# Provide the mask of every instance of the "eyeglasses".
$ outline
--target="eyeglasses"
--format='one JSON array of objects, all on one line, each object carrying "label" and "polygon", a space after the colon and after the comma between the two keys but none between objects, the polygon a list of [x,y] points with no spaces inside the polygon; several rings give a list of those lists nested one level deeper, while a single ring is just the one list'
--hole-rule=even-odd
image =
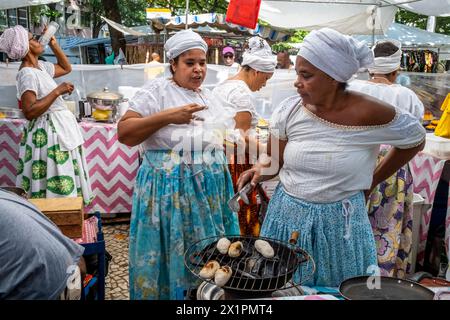
[{"label": "eyeglasses", "polygon": [[232,58],[235,56],[231,54],[226,54],[225,53],[224,58]]},{"label": "eyeglasses", "polygon": [[33,34],[31,38],[30,37],[29,41],[34,40],[39,41],[39,40],[41,36],[39,35]]}]

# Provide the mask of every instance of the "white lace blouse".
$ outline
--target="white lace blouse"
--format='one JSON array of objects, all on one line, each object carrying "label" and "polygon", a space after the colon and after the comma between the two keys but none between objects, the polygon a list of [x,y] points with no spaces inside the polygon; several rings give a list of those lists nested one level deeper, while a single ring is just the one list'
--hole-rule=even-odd
[{"label": "white lace blouse", "polygon": [[285,99],[274,112],[270,124],[270,133],[279,139],[288,141],[284,153],[284,164],[279,173],[280,180],[286,191],[291,195],[306,201],[320,203],[328,203],[343,200],[362,190],[368,189],[371,185],[373,172],[375,168],[377,155],[381,144],[387,144],[403,149],[414,147],[423,142],[425,138],[425,131],[421,124],[410,113],[404,112],[397,108],[395,118],[385,125],[367,126],[347,126],[331,123],[317,116],[302,106],[300,96],[295,96]]},{"label": "white lace blouse", "polygon": [[223,141],[216,134],[222,134],[226,128],[234,128],[234,122],[233,118],[236,113],[231,113],[224,109],[209,89],[203,88],[197,92],[179,86],[173,81],[169,79],[157,78],[148,81],[134,96],[129,103],[129,109],[140,114],[143,118],[158,112],[193,103],[201,105],[206,105],[208,108],[194,114],[204,119],[204,121],[194,121],[189,124],[171,124],[160,129],[145,140],[142,144],[143,150],[171,150],[181,148],[199,151],[209,147],[212,145],[217,148],[221,148]]},{"label": "white lace blouse", "polygon": [[216,95],[223,107],[233,112],[248,112],[252,115],[251,123],[251,127],[255,128],[258,122],[258,117],[254,103],[253,96],[252,92],[244,81],[240,80],[226,80],[214,89],[213,92]]}]

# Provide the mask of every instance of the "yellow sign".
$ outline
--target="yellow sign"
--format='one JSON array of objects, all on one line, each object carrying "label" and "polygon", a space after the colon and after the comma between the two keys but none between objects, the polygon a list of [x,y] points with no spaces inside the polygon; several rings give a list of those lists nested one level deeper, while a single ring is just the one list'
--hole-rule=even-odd
[{"label": "yellow sign", "polygon": [[146,15],[147,19],[161,18],[165,18],[170,19],[171,15],[171,13],[170,9],[166,8],[146,8]]}]

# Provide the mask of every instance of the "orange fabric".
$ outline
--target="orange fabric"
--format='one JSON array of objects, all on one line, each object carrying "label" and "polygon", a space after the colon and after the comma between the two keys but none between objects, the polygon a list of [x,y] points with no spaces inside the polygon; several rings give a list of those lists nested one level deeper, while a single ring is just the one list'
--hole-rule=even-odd
[{"label": "orange fabric", "polygon": [[[260,230],[260,223],[258,217],[258,211],[259,207],[257,203],[257,192],[255,188],[248,196],[249,202],[250,200],[250,205],[246,205],[242,200],[239,201],[240,209],[238,213],[239,223],[240,227],[241,235],[255,236],[259,236]],[[237,181],[241,173],[251,168],[253,166],[249,162],[248,154],[245,158],[245,164],[239,164],[237,160],[237,149],[235,145],[234,154],[231,156],[227,155],[229,170],[232,178],[234,191],[237,192]]]}]

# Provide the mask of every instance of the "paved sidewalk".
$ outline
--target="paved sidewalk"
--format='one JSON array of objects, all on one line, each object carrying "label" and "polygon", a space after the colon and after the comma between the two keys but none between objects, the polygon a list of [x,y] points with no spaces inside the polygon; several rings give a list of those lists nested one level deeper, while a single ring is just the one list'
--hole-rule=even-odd
[{"label": "paved sidewalk", "polygon": [[105,300],[129,300],[128,251],[129,227],[129,223],[121,223],[119,224],[103,224],[103,231],[106,243],[106,250],[112,255],[112,261],[110,262],[109,271],[106,281]]}]

